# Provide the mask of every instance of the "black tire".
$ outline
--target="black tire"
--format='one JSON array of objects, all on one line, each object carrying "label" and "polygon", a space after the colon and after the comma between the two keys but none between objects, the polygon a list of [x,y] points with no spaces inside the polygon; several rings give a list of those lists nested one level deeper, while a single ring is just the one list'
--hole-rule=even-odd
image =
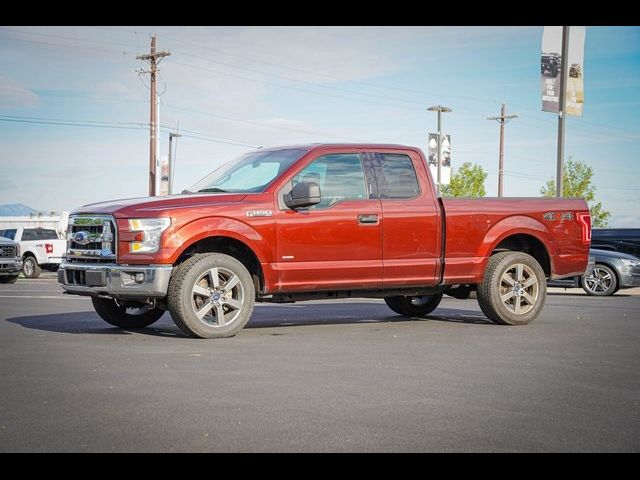
[{"label": "black tire", "polygon": [[255,302],[255,287],[250,273],[240,261],[228,255],[217,253],[196,254],[176,268],[170,280],[167,297],[167,304],[175,324],[188,336],[200,338],[225,338],[234,336],[246,325],[252,314]]},{"label": "black tire", "polygon": [[11,284],[16,283],[18,279],[18,275],[14,275],[16,276],[0,276],[0,284]]},{"label": "black tire", "polygon": [[[506,325],[522,325],[530,323],[537,317],[545,304],[547,291],[545,274],[542,268],[535,258],[525,253],[508,251],[495,254],[489,259],[482,282],[477,286],[477,297],[480,308],[487,317],[495,323]],[[501,295],[509,295],[505,298],[501,298]]]},{"label": "black tire", "polygon": [[384,300],[391,310],[401,315],[413,317],[421,317],[427,315],[437,308],[442,299],[443,293],[430,295],[409,297],[401,296],[386,297]]},{"label": "black tire", "polygon": [[106,322],[114,326],[125,329],[139,329],[144,328],[152,324],[162,317],[165,311],[161,309],[154,309],[144,305],[137,307],[128,307],[118,304],[115,300],[106,298],[92,297],[93,306],[98,315]]},{"label": "black tire", "polygon": [[591,273],[588,277],[582,277],[580,280],[581,286],[588,295],[595,296],[610,296],[619,290],[619,284],[617,276],[613,269],[606,265],[598,263],[594,267]]},{"label": "black tire", "polygon": [[22,269],[23,275],[27,278],[38,278],[41,273],[41,268],[34,256],[29,255],[23,258],[23,264],[23,271]]}]

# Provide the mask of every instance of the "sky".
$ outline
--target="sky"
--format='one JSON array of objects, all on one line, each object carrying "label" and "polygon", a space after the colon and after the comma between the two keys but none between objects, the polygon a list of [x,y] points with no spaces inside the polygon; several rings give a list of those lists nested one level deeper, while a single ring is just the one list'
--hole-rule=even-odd
[{"label": "sky", "polygon": [[[505,126],[504,196],[540,196],[540,187],[556,176],[557,114],[540,111],[540,56],[543,27],[286,27],[176,27],[126,26],[56,27],[0,26],[0,204],[23,203],[39,210],[65,211],[90,202],[148,195],[149,130],[149,76],[143,72],[149,65],[135,56],[149,52],[151,34],[157,35],[157,48],[172,53],[161,61],[159,79],[161,139],[160,155],[168,154],[168,133],[178,128],[183,136],[176,140],[174,192],[185,190],[220,165],[256,147],[322,142],[398,143],[427,149],[427,133],[436,131],[436,114],[425,109],[440,104],[453,109],[442,117],[444,133],[451,135],[451,162],[454,172],[464,161],[479,164],[489,173],[485,185],[488,197],[497,195],[499,124],[486,116],[498,115],[501,103],[507,103],[507,114],[519,115]],[[566,117],[565,157],[583,161],[593,168],[596,197],[611,214],[610,227],[640,227],[640,27],[586,27],[584,70],[585,105],[582,117]]]}]

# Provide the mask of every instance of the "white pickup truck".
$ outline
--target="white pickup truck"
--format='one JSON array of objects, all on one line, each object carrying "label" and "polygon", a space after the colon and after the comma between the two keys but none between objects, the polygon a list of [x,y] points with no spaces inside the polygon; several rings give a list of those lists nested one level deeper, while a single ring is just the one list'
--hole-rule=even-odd
[{"label": "white pickup truck", "polygon": [[42,268],[53,271],[57,270],[62,260],[66,253],[67,244],[65,240],[59,238],[55,230],[42,228],[17,226],[17,227],[0,230],[0,235],[13,240],[19,243],[23,264],[22,271],[25,277],[30,278],[37,278],[40,274]]}]

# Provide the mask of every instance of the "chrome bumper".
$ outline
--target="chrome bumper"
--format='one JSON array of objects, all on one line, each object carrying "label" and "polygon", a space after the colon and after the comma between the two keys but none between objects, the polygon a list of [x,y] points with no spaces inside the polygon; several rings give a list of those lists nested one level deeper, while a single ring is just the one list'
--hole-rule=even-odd
[{"label": "chrome bumper", "polygon": [[169,282],[173,267],[169,265],[139,265],[123,266],[112,264],[105,264],[69,263],[63,262],[58,270],[58,281],[66,292],[71,294],[92,296],[101,295],[107,295],[119,298],[161,298],[166,296]]},{"label": "chrome bumper", "polygon": [[13,275],[18,274],[22,270],[23,264],[22,260],[19,258],[0,258],[0,275]]}]

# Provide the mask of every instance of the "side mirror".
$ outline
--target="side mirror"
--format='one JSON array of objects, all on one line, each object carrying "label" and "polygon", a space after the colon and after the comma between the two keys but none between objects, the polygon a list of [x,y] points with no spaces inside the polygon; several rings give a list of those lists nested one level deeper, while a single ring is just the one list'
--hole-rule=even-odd
[{"label": "side mirror", "polygon": [[300,182],[294,186],[290,193],[284,196],[284,202],[287,207],[294,210],[315,205],[321,203],[321,197],[320,186],[315,182]]}]

